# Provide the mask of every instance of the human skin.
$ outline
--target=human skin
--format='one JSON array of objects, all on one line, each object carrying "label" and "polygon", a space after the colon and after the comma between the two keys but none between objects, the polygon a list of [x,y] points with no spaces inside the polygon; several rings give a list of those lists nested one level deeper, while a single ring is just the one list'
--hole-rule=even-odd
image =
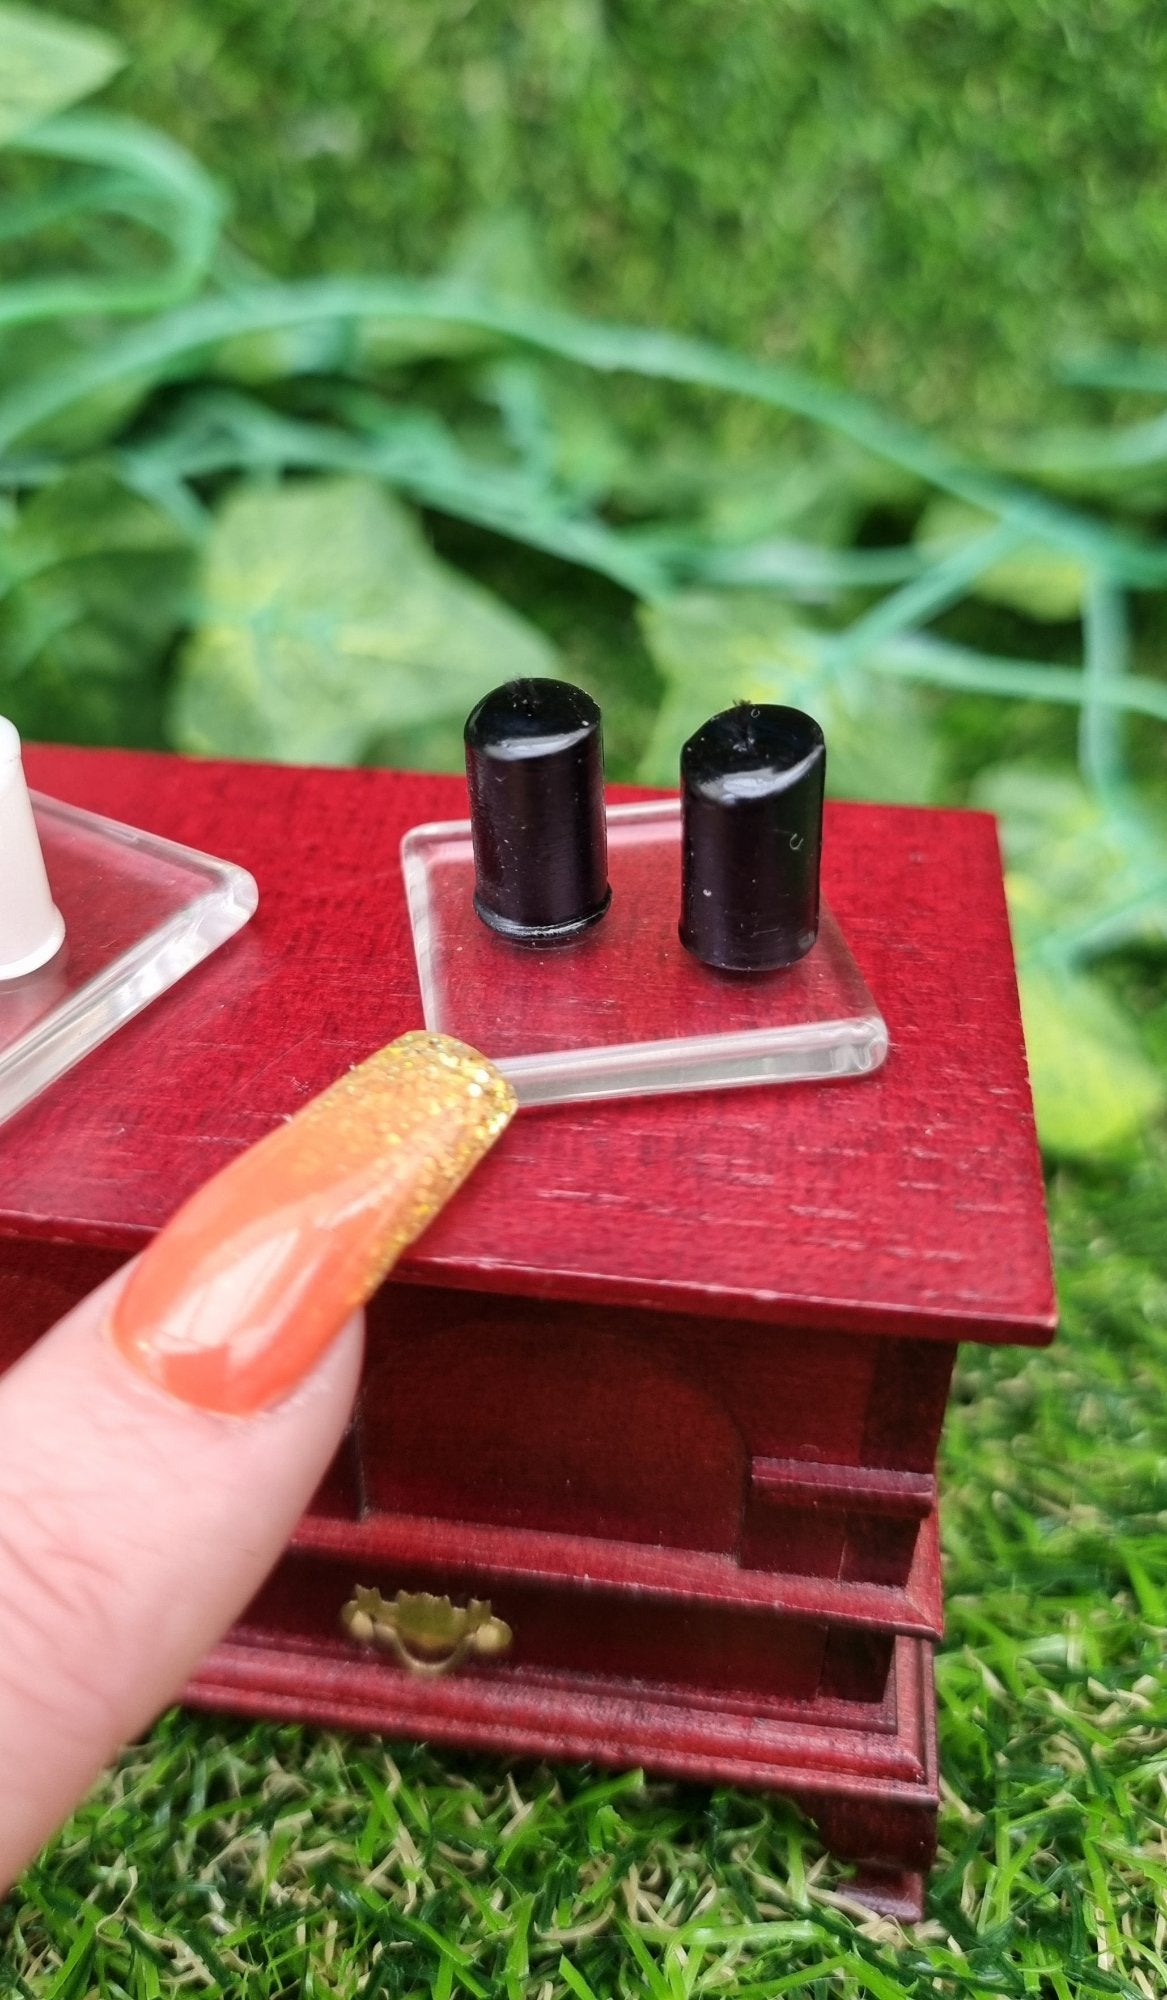
[{"label": "human skin", "polygon": [[493,1144],[515,1108],[508,1086],[482,1057],[443,1037],[407,1036],[353,1071],[195,1193],[140,1258],[73,1309],[0,1380],[0,1892],[35,1853],[124,1742],[150,1724],[248,1602],[277,1558],[344,1434],[359,1379],[365,1298]]}]

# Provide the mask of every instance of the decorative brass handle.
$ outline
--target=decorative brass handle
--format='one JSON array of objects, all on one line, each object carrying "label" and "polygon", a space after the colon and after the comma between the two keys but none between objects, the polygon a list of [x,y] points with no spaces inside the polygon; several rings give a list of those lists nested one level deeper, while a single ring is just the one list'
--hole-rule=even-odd
[{"label": "decorative brass handle", "polygon": [[469,1657],[496,1658],[508,1652],[514,1639],[510,1626],[492,1614],[490,1601],[472,1600],[464,1607],[454,1606],[449,1597],[400,1591],[391,1602],[383,1598],[379,1590],[357,1586],[353,1598],[342,1607],[340,1618],[347,1633],[354,1641],[392,1652],[405,1670],[419,1677],[436,1677],[449,1671]]}]

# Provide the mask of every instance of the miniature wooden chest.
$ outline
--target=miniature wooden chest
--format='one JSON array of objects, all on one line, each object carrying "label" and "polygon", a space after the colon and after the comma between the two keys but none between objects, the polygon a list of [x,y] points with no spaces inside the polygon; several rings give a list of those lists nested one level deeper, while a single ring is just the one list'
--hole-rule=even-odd
[{"label": "miniature wooden chest", "polygon": [[[774,1788],[802,1802],[833,1849],[859,1863],[856,1891],[877,1907],[914,1914],[934,1845],[937,1796],[931,1656],[942,1625],[934,1461],[957,1342],[1046,1342],[1055,1325],[1046,1227],[995,829],[979,814],[837,805],[827,811],[823,887],[891,1031],[887,1065],[871,1078],[527,1111],[372,1304],[366,1381],[351,1433],[282,1564],[188,1692],[213,1706]],[[44,748],[27,753],[29,781],[43,791],[242,862],[260,882],[260,909],[249,929],[0,1132],[0,1364],[155,1231],[193,1187],[354,1061],[421,1020],[397,854],[409,825],[464,812],[465,788],[452,778],[189,763],[157,756]],[[375,1605],[388,1615],[388,1649],[367,1644]]]}]

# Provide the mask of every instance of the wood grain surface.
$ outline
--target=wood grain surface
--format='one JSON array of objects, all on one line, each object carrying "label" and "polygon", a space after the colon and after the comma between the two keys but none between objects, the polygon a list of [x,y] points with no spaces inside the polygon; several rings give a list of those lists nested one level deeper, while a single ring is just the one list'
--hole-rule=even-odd
[{"label": "wood grain surface", "polygon": [[[461,1196],[417,1245],[400,1275],[429,1285],[641,1306],[814,1328],[937,1339],[1046,1341],[1055,1323],[1044,1210],[994,824],[985,815],[834,804],[827,812],[823,886],[890,1028],[891,1055],[873,1078],[525,1112]],[[195,1186],[346,1067],[421,1019],[397,855],[407,826],[464,811],[465,786],[454,778],[191,762],[145,754],[40,747],[27,752],[29,779],[39,789],[244,863],[260,881],[261,909],[246,931],[0,1132],[0,1234],[65,1239],[125,1252],[140,1246]]]}]

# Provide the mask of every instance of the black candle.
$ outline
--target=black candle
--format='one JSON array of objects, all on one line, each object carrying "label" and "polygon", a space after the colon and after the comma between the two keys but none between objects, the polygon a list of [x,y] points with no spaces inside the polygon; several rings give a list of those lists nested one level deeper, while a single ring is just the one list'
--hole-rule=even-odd
[{"label": "black candle", "polygon": [[685,743],[681,755],[682,839],[682,903],[680,933],[684,946],[707,965],[729,971],[759,971],[789,965],[809,951],[817,936],[822,813],[826,750],[822,730],[812,717],[791,707],[742,703],[711,718]]},{"label": "black candle", "polygon": [[532,946],[565,942],[601,918],[609,905],[600,710],[583,690],[551,678],[513,680],[493,690],[472,711],[464,728],[476,877],[475,909],[486,924],[505,937]]}]

